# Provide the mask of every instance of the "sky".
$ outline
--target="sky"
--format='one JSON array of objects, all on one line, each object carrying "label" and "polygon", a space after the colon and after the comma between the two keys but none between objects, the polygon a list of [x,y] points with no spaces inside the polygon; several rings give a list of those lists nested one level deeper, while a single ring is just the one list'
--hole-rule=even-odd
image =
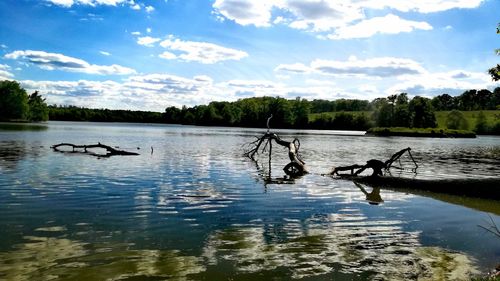
[{"label": "sky", "polygon": [[495,89],[500,83],[491,81],[487,69],[500,62],[500,56],[496,56],[494,50],[500,47],[500,35],[495,34],[500,18],[500,0],[194,0],[1,0],[0,5],[0,80],[16,80],[30,93],[37,90],[45,97],[48,104],[71,105],[98,108],[162,111],[169,106],[192,106],[217,101],[234,101],[246,97],[277,96],[286,98],[327,99],[351,98],[367,100],[405,92],[412,96],[432,97],[441,94],[458,95],[469,89]]}]

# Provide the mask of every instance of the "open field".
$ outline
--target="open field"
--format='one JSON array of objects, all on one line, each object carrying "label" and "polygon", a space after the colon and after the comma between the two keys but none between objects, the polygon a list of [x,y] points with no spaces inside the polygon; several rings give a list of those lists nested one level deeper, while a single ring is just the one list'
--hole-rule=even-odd
[{"label": "open field", "polygon": [[[500,121],[500,110],[484,110],[483,113],[485,114],[488,126],[493,126],[495,123]],[[476,123],[476,119],[480,111],[461,111],[461,112],[467,120],[469,125],[469,130],[473,130]],[[438,128],[446,128],[446,118],[450,111],[436,111],[435,114],[438,125]],[[341,112],[326,112],[322,113],[315,113],[309,114],[309,121],[311,122],[315,120],[321,116],[325,116],[335,117],[335,115],[341,113]],[[371,118],[372,112],[370,111],[341,111],[345,113],[356,115],[363,114],[369,118]]]},{"label": "open field", "polygon": [[364,114],[366,117],[371,118],[372,111],[340,111],[336,112],[331,112],[313,113],[309,114],[309,122],[312,122],[322,116],[328,116],[332,118],[335,117],[336,114],[345,113],[349,114],[358,115]]},{"label": "open field", "polygon": [[[500,121],[500,110],[485,110],[481,112],[483,112],[486,117],[487,123],[490,126],[494,125],[495,123]],[[469,125],[469,130],[473,129],[476,123],[476,119],[480,111],[461,111],[461,112],[467,120]],[[440,128],[446,128],[446,117],[451,111],[436,111],[435,114],[439,129]]]}]

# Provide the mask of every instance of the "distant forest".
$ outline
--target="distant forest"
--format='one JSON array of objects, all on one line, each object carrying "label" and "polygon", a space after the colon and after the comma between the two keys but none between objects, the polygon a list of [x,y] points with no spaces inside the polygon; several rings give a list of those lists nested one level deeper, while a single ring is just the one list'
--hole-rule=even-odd
[{"label": "distant forest", "polygon": [[366,130],[373,127],[445,128],[467,130],[472,130],[479,134],[500,134],[500,86],[492,92],[488,90],[468,90],[458,96],[443,94],[430,99],[424,97],[416,96],[410,99],[406,93],[375,99],[371,101],[351,99],[326,100],[288,99],[277,97],[258,97],[242,99],[234,102],[212,102],[207,105],[200,105],[192,107],[167,107],[163,113],[158,112],[102,109],[93,109],[71,106],[46,105],[45,100],[36,92],[30,95],[15,81],[0,81],[0,120],[9,121],[43,121],[48,120],[114,122],[161,123],[212,126],[265,127],[267,118],[273,114],[270,124],[272,128],[320,129],[347,130]]},{"label": "distant forest", "polygon": [[458,96],[443,94],[430,99],[418,96],[410,99],[406,93],[372,100],[340,99],[332,101],[326,100],[286,99],[278,97],[258,97],[242,99],[234,102],[212,102],[207,105],[200,105],[192,107],[167,107],[164,113],[141,111],[97,109],[90,109],[71,106],[49,106],[49,120],[87,121],[162,123],[211,126],[265,127],[267,118],[272,114],[271,127],[276,128],[333,129],[342,130],[365,130],[372,127],[400,127],[433,128],[438,126],[435,111],[451,111],[446,117],[446,127],[457,129],[470,129],[480,133],[493,133],[500,134],[500,119],[495,114],[493,123],[487,121],[479,115],[477,120],[467,120],[461,112],[466,111],[500,110],[500,86],[493,91],[485,90],[469,90]]}]

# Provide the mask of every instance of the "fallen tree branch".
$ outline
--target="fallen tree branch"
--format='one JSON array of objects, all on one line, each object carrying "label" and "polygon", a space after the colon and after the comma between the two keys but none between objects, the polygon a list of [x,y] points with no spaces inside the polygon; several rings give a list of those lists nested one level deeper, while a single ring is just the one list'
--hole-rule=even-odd
[{"label": "fallen tree branch", "polygon": [[266,152],[266,149],[269,145],[269,168],[271,167],[272,145],[272,141],[279,145],[284,147],[288,149],[288,154],[290,161],[283,169],[286,174],[294,177],[304,175],[308,172],[305,166],[305,162],[301,159],[298,153],[300,146],[300,141],[296,138],[291,142],[283,140],[276,134],[270,132],[270,128],[269,124],[272,114],[267,120],[267,132],[263,135],[247,145],[249,148],[244,154],[255,162],[255,155],[259,153],[262,145],[264,142],[264,147],[262,148],[261,153]]},{"label": "fallen tree branch", "polygon": [[[118,155],[139,155],[138,153],[121,150],[116,149],[110,146],[105,145],[100,143],[91,145],[77,145],[69,143],[59,143],[50,147],[55,151],[63,153],[81,153],[99,157],[108,157]],[[87,149],[92,149],[94,148],[101,148],[106,150],[107,154],[101,154],[90,151]],[[62,147],[69,147],[73,150],[69,151],[59,149]]]},{"label": "fallen tree branch", "polygon": [[[372,159],[367,161],[365,165],[354,164],[354,165],[336,167],[331,170],[330,175],[335,175],[342,176],[346,174],[341,174],[338,172],[349,171],[351,176],[357,176],[367,169],[373,169],[372,177],[383,176],[383,171],[381,170],[389,171],[395,161],[400,161],[401,156],[407,151],[416,168],[412,169],[415,173],[418,166],[411,153],[411,148],[409,147],[399,151],[391,156],[391,158],[384,162],[376,159]],[[395,167],[401,169],[401,167]]]}]

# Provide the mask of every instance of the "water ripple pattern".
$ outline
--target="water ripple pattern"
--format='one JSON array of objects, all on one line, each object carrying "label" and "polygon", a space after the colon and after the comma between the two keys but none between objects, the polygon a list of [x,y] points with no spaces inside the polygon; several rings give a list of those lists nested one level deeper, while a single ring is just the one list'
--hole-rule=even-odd
[{"label": "water ripple pattern", "polygon": [[[264,131],[254,129],[128,124],[49,122],[44,130],[0,131],[0,280],[208,280],[247,279],[258,280],[283,279],[422,280],[467,280],[472,274],[492,268],[500,258],[500,246],[496,237],[482,231],[477,225],[487,223],[488,215],[499,222],[500,206],[498,202],[428,194],[419,195],[373,188],[323,176],[334,166],[365,162],[371,158],[385,159],[398,150],[410,146],[421,167],[416,175],[406,169],[395,176],[425,178],[479,178],[498,177],[500,170],[500,142],[498,137],[480,137],[474,140],[398,138],[376,138],[343,132],[278,130],[283,139],[300,138],[302,156],[312,173],[294,180],[284,179],[282,168],[288,161],[287,151],[274,147],[271,172],[265,155],[257,164],[242,156],[242,146]],[[140,153],[140,156],[118,156],[102,158],[79,154],[65,154],[52,151],[49,146],[62,142],[85,144],[101,143]]]}]

